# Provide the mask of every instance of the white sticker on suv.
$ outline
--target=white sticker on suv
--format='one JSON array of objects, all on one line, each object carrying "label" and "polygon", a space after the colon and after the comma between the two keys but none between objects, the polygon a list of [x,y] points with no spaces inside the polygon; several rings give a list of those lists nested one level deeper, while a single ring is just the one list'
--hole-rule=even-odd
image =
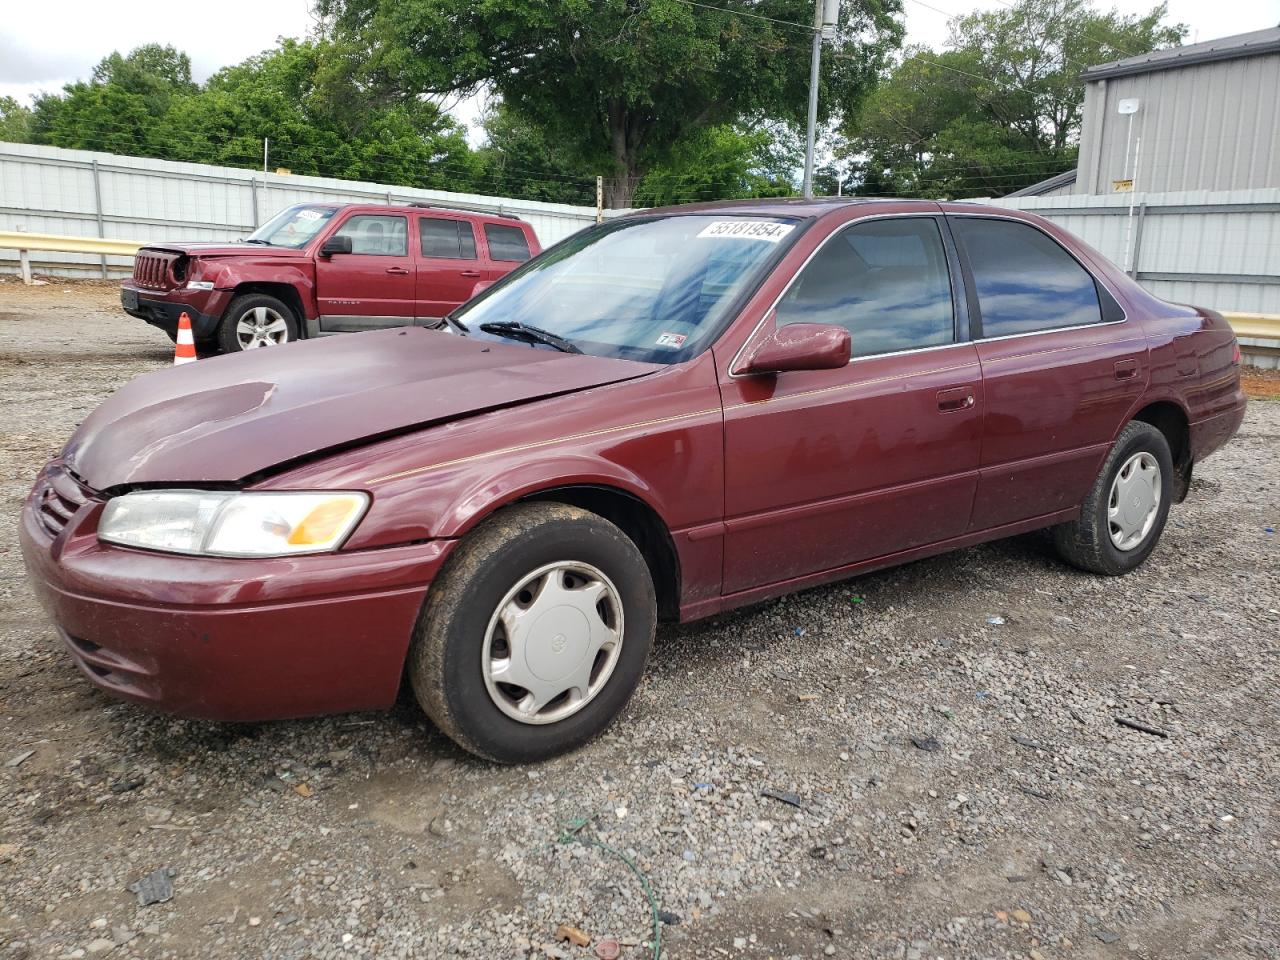
[{"label": "white sticker on suv", "polygon": [[697,234],[697,238],[725,238],[759,240],[774,243],[779,242],[794,229],[794,225],[768,221],[739,219],[741,220],[717,221],[710,224]]}]

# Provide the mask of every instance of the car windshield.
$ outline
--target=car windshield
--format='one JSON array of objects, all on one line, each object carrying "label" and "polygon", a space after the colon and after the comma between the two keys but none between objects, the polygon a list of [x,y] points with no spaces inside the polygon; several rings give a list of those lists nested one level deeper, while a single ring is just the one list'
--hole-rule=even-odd
[{"label": "car windshield", "polygon": [[285,209],[249,236],[245,242],[266,244],[300,249],[308,243],[338,211],[334,207],[314,205],[296,205]]},{"label": "car windshield", "polygon": [[671,364],[698,354],[717,334],[741,292],[750,288],[791,238],[797,222],[789,219],[724,215],[680,215],[661,218],[625,218],[575,234],[525,265],[455,314],[474,337],[528,341],[535,349],[577,349],[585,354]]}]

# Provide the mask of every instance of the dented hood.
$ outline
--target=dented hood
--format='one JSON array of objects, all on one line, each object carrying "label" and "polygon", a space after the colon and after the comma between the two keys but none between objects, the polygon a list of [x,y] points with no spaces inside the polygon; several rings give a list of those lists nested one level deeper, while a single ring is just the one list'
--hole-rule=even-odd
[{"label": "dented hood", "polygon": [[100,491],[122,485],[232,483],[290,461],[405,430],[645,375],[661,367],[623,360],[559,353],[527,346],[469,339],[433,330],[406,328],[326,338],[210,359],[137,377],[100,405],[75,432],[64,453],[65,462],[87,485]]}]

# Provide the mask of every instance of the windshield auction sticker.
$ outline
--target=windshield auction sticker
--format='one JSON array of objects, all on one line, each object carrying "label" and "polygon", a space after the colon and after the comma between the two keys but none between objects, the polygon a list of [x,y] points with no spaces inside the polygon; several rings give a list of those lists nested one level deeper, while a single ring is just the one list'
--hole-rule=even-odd
[{"label": "windshield auction sticker", "polygon": [[776,243],[785,238],[794,228],[794,224],[786,224],[769,221],[738,219],[739,220],[717,221],[710,224],[697,234],[697,238],[722,238],[755,240]]},{"label": "windshield auction sticker", "polygon": [[670,348],[679,348],[683,346],[687,338],[685,335],[669,332],[662,332],[656,340],[657,345]]}]

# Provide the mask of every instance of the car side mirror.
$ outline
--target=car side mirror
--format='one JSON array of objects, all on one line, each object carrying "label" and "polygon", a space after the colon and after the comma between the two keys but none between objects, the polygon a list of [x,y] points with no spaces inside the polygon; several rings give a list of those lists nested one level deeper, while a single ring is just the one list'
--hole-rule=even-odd
[{"label": "car side mirror", "polygon": [[848,330],[834,325],[810,323],[796,323],[781,327],[763,341],[749,354],[737,372],[746,375],[760,375],[794,371],[837,369],[847,365],[851,356],[851,339]]},{"label": "car side mirror", "polygon": [[353,250],[352,237],[345,235],[336,235],[330,237],[324,241],[320,251],[321,256],[329,257],[335,254],[351,254]]}]

